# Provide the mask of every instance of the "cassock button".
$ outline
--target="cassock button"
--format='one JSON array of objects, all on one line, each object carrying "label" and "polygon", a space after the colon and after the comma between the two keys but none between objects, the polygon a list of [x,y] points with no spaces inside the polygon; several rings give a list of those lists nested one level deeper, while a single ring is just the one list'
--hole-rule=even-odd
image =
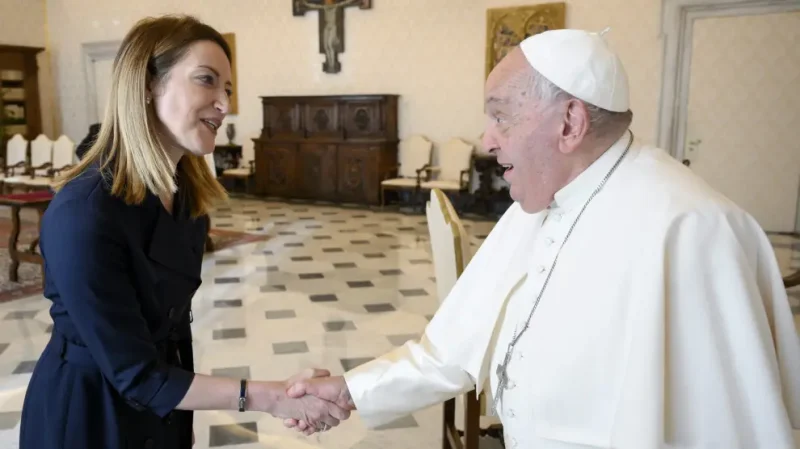
[{"label": "cassock button", "polygon": [[170,307],[168,311],[168,317],[171,321],[174,317],[175,311],[174,307]]},{"label": "cassock button", "polygon": [[509,409],[508,414],[510,418],[514,418],[516,416],[514,411],[513,409]]},{"label": "cassock button", "polygon": [[538,267],[537,268],[537,272],[540,274],[544,273],[546,269],[544,266],[540,266]]},{"label": "cassock button", "polygon": [[545,240],[545,242],[547,246],[551,246],[554,242],[554,239],[550,237],[547,237]]},{"label": "cassock button", "polygon": [[144,443],[144,446],[142,446],[146,449],[154,449],[155,447],[155,443],[153,439],[152,438],[148,438]]}]

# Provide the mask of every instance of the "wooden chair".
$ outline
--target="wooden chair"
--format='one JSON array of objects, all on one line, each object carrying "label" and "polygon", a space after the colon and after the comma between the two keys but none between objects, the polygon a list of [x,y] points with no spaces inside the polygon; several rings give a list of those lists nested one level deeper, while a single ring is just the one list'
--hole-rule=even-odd
[{"label": "wooden chair", "polygon": [[408,190],[412,191],[415,199],[419,190],[424,172],[427,176],[427,170],[430,166],[433,147],[433,143],[423,136],[419,135],[414,135],[400,142],[398,149],[398,166],[391,169],[382,176],[380,187],[380,203],[382,208],[385,203],[385,190]]},{"label": "wooden chair", "polygon": [[470,144],[459,138],[453,138],[444,144],[440,151],[437,165],[429,167],[426,169],[431,175],[435,175],[435,179],[427,179],[421,182],[420,187],[422,191],[436,189],[451,193],[461,193],[469,190],[473,168],[473,163],[474,145]]},{"label": "wooden chair", "polygon": [[56,141],[52,143],[52,149],[49,166],[45,174],[39,173],[27,179],[22,179],[18,185],[30,190],[48,190],[52,188],[54,177],[58,175],[63,171],[73,166],[75,155],[75,144],[67,135],[62,135]]},{"label": "wooden chair", "polygon": [[[444,300],[471,259],[472,255],[469,236],[451,203],[442,190],[435,188],[430,192],[430,199],[426,207],[426,212],[438,294],[440,303]],[[474,389],[461,397],[464,420],[463,424],[464,432],[459,431],[456,419],[458,404],[457,397],[444,402],[443,419],[443,449],[477,449],[480,436],[496,432],[498,427],[485,431],[480,428],[481,415],[485,415],[486,404],[485,395],[481,394],[479,398]]]},{"label": "wooden chair", "polygon": [[27,158],[28,142],[21,134],[16,134],[6,142],[6,158],[1,179],[4,183],[3,188],[5,192],[5,179],[15,178],[25,172],[27,168],[26,163]]},{"label": "wooden chair", "polygon": [[33,189],[45,189],[49,188],[49,176],[51,172],[53,152],[53,141],[43,134],[39,134],[34,140],[30,142],[30,164],[23,175],[8,177],[3,180],[5,185],[11,190],[15,188],[20,187],[26,191]]}]

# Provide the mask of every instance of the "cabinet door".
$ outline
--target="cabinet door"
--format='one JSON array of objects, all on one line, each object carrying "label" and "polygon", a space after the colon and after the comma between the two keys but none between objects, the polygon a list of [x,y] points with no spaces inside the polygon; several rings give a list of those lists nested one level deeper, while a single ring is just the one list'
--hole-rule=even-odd
[{"label": "cabinet door", "polygon": [[297,170],[297,190],[300,195],[308,198],[332,200],[336,198],[336,145],[328,144],[301,144],[299,148]]},{"label": "cabinet door", "polygon": [[263,102],[263,126],[262,133],[265,133],[267,138],[278,140],[285,140],[301,138],[303,135],[300,110],[300,106],[292,101],[284,100],[274,100],[267,103],[266,98]]},{"label": "cabinet door", "polygon": [[303,123],[307,138],[312,139],[341,139],[343,135],[341,127],[337,104],[336,100],[314,100],[303,105]]},{"label": "cabinet door", "polygon": [[354,100],[350,100],[344,104],[344,124],[348,139],[369,138],[379,138],[384,136],[385,132],[383,124],[382,105],[379,100],[366,100],[362,101]]},{"label": "cabinet door", "polygon": [[296,147],[293,145],[266,144],[257,146],[255,167],[256,169],[256,185],[258,193],[264,195],[287,196],[293,193],[295,181],[295,157]]},{"label": "cabinet door", "polygon": [[350,145],[340,145],[337,156],[338,164],[337,170],[338,180],[338,200],[343,201],[377,204],[379,200],[378,169],[378,156],[380,147],[373,145]]}]

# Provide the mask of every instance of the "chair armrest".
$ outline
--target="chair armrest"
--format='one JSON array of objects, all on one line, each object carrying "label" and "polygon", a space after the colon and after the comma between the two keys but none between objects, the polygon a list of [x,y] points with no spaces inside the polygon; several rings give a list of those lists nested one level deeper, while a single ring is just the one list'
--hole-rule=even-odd
[{"label": "chair armrest", "polygon": [[29,175],[32,177],[36,176],[35,175],[37,170],[46,170],[47,172],[48,173],[44,176],[48,176],[51,170],[52,164],[51,162],[48,162],[44,163],[39,166],[30,166],[29,169]]},{"label": "chair armrest", "polygon": [[73,164],[68,164],[58,168],[49,168],[48,171],[48,175],[49,177],[53,177],[57,175],[59,175],[64,171],[69,169],[73,167]]},{"label": "chair armrest", "polygon": [[437,173],[441,171],[441,167],[430,165],[432,164],[427,164],[422,167],[416,170],[417,175],[417,179],[418,185],[421,181],[421,174],[425,171],[425,177],[424,181],[430,181],[432,173],[437,172]]}]

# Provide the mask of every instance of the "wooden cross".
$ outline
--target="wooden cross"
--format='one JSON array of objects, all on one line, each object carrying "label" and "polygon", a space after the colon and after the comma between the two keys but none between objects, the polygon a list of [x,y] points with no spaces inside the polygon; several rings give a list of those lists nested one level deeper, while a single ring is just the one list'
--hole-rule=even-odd
[{"label": "wooden cross", "polygon": [[308,11],[317,9],[319,17],[319,51],[327,57],[323,65],[323,72],[328,73],[339,73],[342,66],[338,60],[338,54],[344,52],[344,9],[353,6],[357,6],[361,9],[371,9],[371,0],[293,0],[293,16],[302,16]]}]

